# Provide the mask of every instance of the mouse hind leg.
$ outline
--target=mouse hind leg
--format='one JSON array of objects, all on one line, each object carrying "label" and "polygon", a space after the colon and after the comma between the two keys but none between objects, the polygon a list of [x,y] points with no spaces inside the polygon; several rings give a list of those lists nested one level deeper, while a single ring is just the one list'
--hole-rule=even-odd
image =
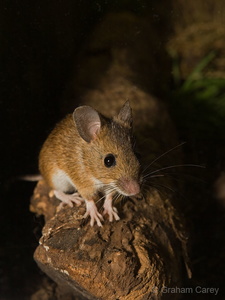
[{"label": "mouse hind leg", "polygon": [[64,204],[70,205],[68,206],[73,207],[73,203],[74,203],[79,206],[84,200],[79,194],[78,192],[74,192],[73,194],[67,194],[63,192],[56,190],[54,190],[54,194],[56,197],[57,198],[62,201],[60,205],[60,209]]},{"label": "mouse hind leg", "polygon": [[69,176],[63,171],[59,169],[55,172],[55,173],[52,178],[52,182],[54,187],[54,195],[63,202],[60,205],[61,208],[64,204],[66,204],[73,208],[73,203],[77,204],[75,205],[80,205],[84,200],[80,195],[76,189],[76,188]]}]

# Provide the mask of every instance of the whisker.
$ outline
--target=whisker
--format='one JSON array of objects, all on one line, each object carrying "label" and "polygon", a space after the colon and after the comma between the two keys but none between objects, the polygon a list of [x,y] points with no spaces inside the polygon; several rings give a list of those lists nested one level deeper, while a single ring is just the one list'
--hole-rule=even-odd
[{"label": "whisker", "polygon": [[192,167],[205,168],[205,166],[198,165],[192,164],[183,164],[179,165],[174,165],[161,168],[157,170],[151,172],[143,176],[143,178],[149,177],[148,176],[156,173],[160,171],[173,168],[184,167]]},{"label": "whisker", "polygon": [[155,185],[161,187],[166,188],[174,193],[175,193],[178,191],[174,189],[165,185],[159,184],[158,183]]},{"label": "whisker", "polygon": [[106,186],[104,190],[105,192],[109,192],[110,193],[114,191],[117,191],[117,188],[115,186],[111,185],[110,186]]},{"label": "whisker", "polygon": [[124,198],[124,195],[118,193],[114,196],[116,196],[114,199],[114,201],[117,201],[120,197]]},{"label": "whisker", "polygon": [[[164,188],[168,190],[174,194],[176,195],[176,194],[180,196],[184,199],[186,200],[185,196],[182,194],[176,189],[174,189],[170,187],[163,185],[156,183],[158,184],[153,183],[155,184],[149,185],[155,188],[159,191],[159,189],[157,189],[157,187]],[[166,196],[168,196],[167,194]]]},{"label": "whisker", "polygon": [[[169,174],[165,174],[160,177],[170,178],[168,179],[178,182],[184,183],[186,182],[184,178],[183,179],[179,177],[178,179],[176,176],[174,176]],[[158,177],[154,175],[153,175],[154,176],[149,176],[147,179],[147,181],[148,179],[151,185],[152,181],[150,182],[151,179],[155,180],[154,179]],[[154,180],[153,183],[155,182]],[[146,180],[146,178],[144,179]]]},{"label": "whisker", "polygon": [[[182,173],[171,173],[165,172],[164,174],[156,175],[149,176],[148,178],[165,177],[167,177],[172,178],[172,179],[177,181],[186,182],[185,179],[189,180],[193,179],[191,180],[196,180],[196,181],[204,183],[206,181],[196,176],[190,175],[192,174]],[[179,178],[175,177],[178,175],[179,175]],[[183,178],[180,177],[184,176],[183,177]]]},{"label": "whisker", "polygon": [[160,159],[162,157],[174,150],[178,148],[179,147],[180,147],[186,143],[187,142],[183,142],[179,144],[165,152],[152,161],[148,166],[147,165],[143,171],[144,172],[154,163]]},{"label": "whisker", "polygon": [[105,199],[105,195],[104,194],[101,198],[96,201],[96,205],[99,201],[100,202],[104,197]]},{"label": "whisker", "polygon": [[118,199],[118,195],[116,194],[114,194],[112,198],[113,202],[114,202]]},{"label": "whisker", "polygon": [[[160,189],[153,185],[150,185],[151,188],[153,188],[158,191],[158,193],[162,195],[163,197],[167,197],[168,196],[164,191],[163,193],[162,189]],[[148,190],[149,188],[149,186],[145,184],[144,183],[143,188],[144,190]]]}]

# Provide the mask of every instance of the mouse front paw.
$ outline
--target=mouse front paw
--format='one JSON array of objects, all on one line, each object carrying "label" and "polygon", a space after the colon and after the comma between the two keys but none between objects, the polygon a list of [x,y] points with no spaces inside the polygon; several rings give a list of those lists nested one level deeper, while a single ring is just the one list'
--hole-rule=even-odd
[{"label": "mouse front paw", "polygon": [[117,207],[110,206],[112,207],[106,207],[108,206],[104,207],[103,215],[104,215],[108,214],[109,218],[109,221],[112,222],[114,218],[116,221],[120,220],[120,217],[118,216],[118,212],[116,208]]},{"label": "mouse front paw", "polygon": [[109,221],[112,222],[114,218],[116,221],[120,220],[120,217],[118,216],[118,212],[115,206],[114,208],[112,205],[113,200],[112,195],[113,194],[108,194],[105,199],[103,207],[104,208],[103,215],[104,215],[108,214],[109,218]]},{"label": "mouse front paw", "polygon": [[96,222],[99,227],[103,227],[102,226],[101,220],[102,221],[104,220],[102,216],[98,211],[96,206],[93,200],[89,201],[86,201],[86,212],[83,217],[84,218],[90,216],[90,225],[93,226],[95,222]]}]

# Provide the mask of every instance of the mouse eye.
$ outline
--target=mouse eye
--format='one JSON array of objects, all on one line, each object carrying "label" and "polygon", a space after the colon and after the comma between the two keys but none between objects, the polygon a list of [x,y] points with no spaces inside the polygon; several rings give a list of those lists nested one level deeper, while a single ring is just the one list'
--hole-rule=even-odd
[{"label": "mouse eye", "polygon": [[104,162],[105,166],[109,168],[116,165],[116,159],[114,155],[113,154],[109,154],[104,158]]}]

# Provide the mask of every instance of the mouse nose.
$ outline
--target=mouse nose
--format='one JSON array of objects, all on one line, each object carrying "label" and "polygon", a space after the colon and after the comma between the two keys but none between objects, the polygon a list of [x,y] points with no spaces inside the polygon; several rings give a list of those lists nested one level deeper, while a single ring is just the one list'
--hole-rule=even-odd
[{"label": "mouse nose", "polygon": [[136,195],[140,193],[140,186],[138,182],[136,180],[127,178],[121,178],[119,181],[119,185],[122,191],[124,191],[124,195],[125,194],[128,196],[132,196]]}]

